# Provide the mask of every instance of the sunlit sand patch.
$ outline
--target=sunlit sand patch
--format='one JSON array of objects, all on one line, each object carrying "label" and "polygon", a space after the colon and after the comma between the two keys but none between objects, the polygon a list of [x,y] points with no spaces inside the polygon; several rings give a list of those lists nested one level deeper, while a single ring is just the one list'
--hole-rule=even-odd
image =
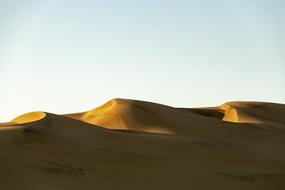
[{"label": "sunlit sand patch", "polygon": [[224,111],[224,116],[222,120],[224,121],[233,122],[237,122],[238,124],[239,120],[237,110],[233,108],[227,104],[224,104],[219,107],[219,108]]},{"label": "sunlit sand patch", "polygon": [[[263,121],[257,118],[256,118],[248,113],[246,113],[246,107],[247,106],[242,105],[242,103],[235,102],[237,103],[226,103],[218,107],[225,112],[224,113],[223,121],[238,123],[263,123]],[[242,108],[245,109],[245,111],[242,110]],[[233,104],[235,105],[230,105]]]},{"label": "sunlit sand patch", "polygon": [[145,132],[158,134],[162,134],[175,135],[175,134],[174,130],[172,130],[168,128],[166,128],[155,126],[151,127],[153,126],[150,126],[141,131]]},{"label": "sunlit sand patch", "polygon": [[0,124],[0,131],[8,131],[18,129],[22,127],[19,126],[10,126],[12,125],[8,126],[1,126]]},{"label": "sunlit sand patch", "polygon": [[17,123],[9,122],[3,122],[5,123],[0,123],[0,127],[4,127],[11,126],[15,125]]},{"label": "sunlit sand patch", "polygon": [[46,117],[46,113],[42,112],[31,112],[26,114],[25,114],[17,117],[10,122],[12,122],[18,124],[22,124],[38,121]]}]

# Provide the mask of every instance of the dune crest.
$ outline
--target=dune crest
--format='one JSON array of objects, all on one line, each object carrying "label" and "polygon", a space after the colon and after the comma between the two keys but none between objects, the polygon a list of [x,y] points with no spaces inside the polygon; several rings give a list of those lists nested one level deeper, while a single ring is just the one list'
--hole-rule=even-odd
[{"label": "dune crest", "polygon": [[[211,118],[223,121],[234,123],[247,123],[258,124],[270,122],[276,122],[285,123],[285,119],[280,115],[285,114],[285,106],[280,104],[276,104],[264,102],[258,102],[238,101],[233,102],[228,102],[216,107],[196,108],[179,108],[186,111],[191,112]],[[269,112],[272,114],[268,115],[268,113]]]},{"label": "dune crest", "polygon": [[241,101],[237,101],[235,102],[228,102],[218,107],[218,109],[220,109],[224,111],[224,115],[223,120],[225,121],[239,123],[254,123],[258,124],[265,123],[273,123],[271,122],[283,124],[285,123],[285,119],[283,115],[285,115],[285,106],[281,104],[277,104],[264,102],[257,102]]},{"label": "dune crest", "polygon": [[[101,126],[110,129],[127,129],[124,124],[123,120],[122,119],[116,112],[116,108],[118,104],[118,99],[114,99],[109,101],[101,106],[92,110],[86,112],[69,114],[65,114],[66,117],[68,117],[86,122],[92,124]],[[117,122],[116,123],[115,126],[113,121]]]},{"label": "dune crest", "polygon": [[[280,113],[285,112],[283,106],[280,107],[278,104],[274,104],[262,102],[228,102],[218,107],[202,108],[176,108],[165,105],[149,102],[134,100],[116,98],[116,99],[111,100],[99,107],[86,112],[70,114],[66,114],[65,116],[109,129],[120,130],[126,130],[166,134],[183,134],[193,131],[187,126],[202,126],[199,121],[215,122],[211,120],[215,120],[221,123],[218,125],[223,125],[223,122],[238,123],[247,123],[258,124],[270,122],[270,118],[266,118],[267,113],[265,112],[268,110]],[[281,116],[280,118],[277,113],[274,120],[284,122]],[[199,115],[204,116],[202,119]]]},{"label": "dune crest", "polygon": [[[166,134],[172,134],[175,132],[170,129],[157,124],[154,122],[150,122],[154,119],[151,118],[154,112],[148,112],[152,109],[147,108],[147,104],[150,104],[152,106],[156,104],[152,103],[142,102],[138,101],[125,99],[116,98],[109,101],[101,106],[90,111],[85,112],[76,114],[66,114],[65,116],[83,121],[92,124],[97,125],[109,129],[126,130],[130,130],[146,132]],[[163,107],[167,107],[162,105],[161,105]]]}]

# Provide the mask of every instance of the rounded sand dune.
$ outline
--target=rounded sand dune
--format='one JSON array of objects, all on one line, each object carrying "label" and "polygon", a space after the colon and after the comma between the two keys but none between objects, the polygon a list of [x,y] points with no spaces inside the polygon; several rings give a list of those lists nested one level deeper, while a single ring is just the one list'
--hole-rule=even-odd
[{"label": "rounded sand dune", "polygon": [[285,111],[285,106],[281,104],[270,103],[264,102],[260,102],[238,101],[228,102],[216,107],[194,108],[180,108],[181,110],[194,113],[210,118],[222,121],[233,123],[241,123],[239,124],[245,123],[258,124],[272,122],[281,124],[285,124],[285,117],[284,119]]},{"label": "rounded sand dune", "polygon": [[135,100],[121,99],[117,98],[109,101],[103,105],[90,111],[79,113],[65,115],[65,116],[109,129],[124,130],[128,130],[166,134],[184,134],[191,133],[193,128],[189,126],[204,126],[203,122],[215,125],[223,125],[223,121],[234,123],[250,123],[254,124],[263,123],[269,121],[266,117],[267,111],[276,112],[274,116],[277,121],[285,122],[280,113],[284,113],[284,106],[278,107],[278,104],[274,104],[259,102],[229,102],[217,107],[207,108],[176,108],[160,104],[149,102]]},{"label": "rounded sand dune", "polygon": [[109,101],[101,106],[90,111],[85,112],[81,113],[69,114],[65,115],[65,116],[80,120],[85,122],[103,127],[109,129],[126,130],[130,130],[155,133],[170,134],[174,133],[174,131],[167,127],[165,127],[162,120],[156,117],[160,112],[163,113],[165,109],[168,109],[168,106],[161,105],[147,102],[116,98]]},{"label": "rounded sand dune", "polygon": [[44,112],[29,112],[31,113],[27,113],[19,116],[12,120],[11,123],[19,124],[23,124],[39,121],[45,118],[48,115]]},{"label": "rounded sand dune", "polygon": [[224,115],[223,119],[224,121],[240,123],[263,123],[268,122],[285,123],[285,119],[284,118],[285,112],[284,105],[264,102],[253,102],[241,101],[238,101],[234,102],[229,102],[222,105],[218,107],[220,109],[224,111]]}]

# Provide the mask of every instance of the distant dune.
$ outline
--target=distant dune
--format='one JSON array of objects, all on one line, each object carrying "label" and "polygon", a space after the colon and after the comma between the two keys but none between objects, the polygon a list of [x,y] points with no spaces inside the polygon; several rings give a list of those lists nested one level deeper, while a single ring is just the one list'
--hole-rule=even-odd
[{"label": "distant dune", "polygon": [[187,190],[191,189],[198,190],[210,189],[227,190],[285,190],[285,104],[258,102],[229,102],[217,107],[199,108],[176,108],[168,106],[144,101],[121,99],[114,99],[101,106],[86,112],[60,115],[44,112],[33,112],[22,115],[7,123],[0,123],[0,189],[7,190],[13,189],[32,190],[49,190],[94,189],[105,190],[110,189],[129,190]]}]

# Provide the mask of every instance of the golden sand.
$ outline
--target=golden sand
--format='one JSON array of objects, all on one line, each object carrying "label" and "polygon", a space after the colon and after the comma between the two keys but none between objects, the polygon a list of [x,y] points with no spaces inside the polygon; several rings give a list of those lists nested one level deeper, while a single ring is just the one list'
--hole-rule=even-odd
[{"label": "golden sand", "polygon": [[22,124],[38,121],[44,118],[45,116],[46,118],[46,114],[43,112],[32,112],[25,114],[17,117],[11,121],[13,123]]},{"label": "golden sand", "polygon": [[100,107],[86,112],[62,115],[40,112],[32,112],[18,117],[10,123],[0,124],[0,189],[43,190],[98,189],[102,190],[117,189],[121,190],[132,189],[140,190],[151,189],[174,190],[172,189],[187,190],[192,189],[199,190],[210,189],[229,190],[281,190],[285,189],[285,105],[281,104],[254,102],[229,102],[217,107],[205,108],[177,108],[149,102],[123,99],[114,99]]}]

